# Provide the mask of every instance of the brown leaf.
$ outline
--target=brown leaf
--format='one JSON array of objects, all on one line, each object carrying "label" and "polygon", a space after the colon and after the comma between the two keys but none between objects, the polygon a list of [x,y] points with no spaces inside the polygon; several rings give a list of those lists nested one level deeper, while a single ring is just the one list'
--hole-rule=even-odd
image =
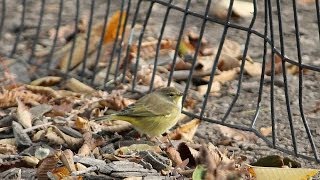
[{"label": "brown leaf", "polygon": [[[274,56],[274,71],[275,75],[281,73],[282,71],[282,58],[276,54]],[[265,73],[267,76],[271,76],[272,72],[272,56],[269,61],[266,64],[265,69]]]},{"label": "brown leaf", "polygon": [[83,143],[83,139],[81,138],[75,138],[68,135],[59,130],[56,126],[50,126],[54,132],[62,138],[70,148],[74,149],[78,147]]},{"label": "brown leaf", "polygon": [[[104,42],[105,44],[111,42],[112,42],[116,39],[117,31],[119,25],[120,17],[121,19],[120,26],[119,35],[122,35],[122,33],[124,29],[124,22],[126,17],[126,13],[125,12],[117,11],[111,17],[108,23],[108,24],[104,38]],[[100,32],[99,36],[101,34]]]},{"label": "brown leaf", "polygon": [[85,156],[89,155],[92,150],[96,147],[95,140],[92,136],[92,133],[89,131],[88,131],[83,134],[84,142],[80,149],[79,148],[78,155],[81,156]]},{"label": "brown leaf", "polygon": [[[219,93],[219,92],[221,89],[221,83],[217,81],[213,81],[210,91],[210,93],[214,93],[215,94]],[[208,87],[208,85],[202,85],[197,87],[197,91],[198,91],[200,95],[205,95],[207,91]]]},{"label": "brown leaf", "polygon": [[62,137],[58,136],[58,134],[52,130],[54,129],[50,127],[47,130],[46,134],[44,136],[49,142],[57,145],[61,145],[65,144],[65,140]]},{"label": "brown leaf", "polygon": [[235,129],[220,125],[214,125],[215,129],[219,130],[222,135],[228,138],[230,138],[236,141],[250,141],[255,142],[257,139],[257,135],[256,137],[253,133],[247,132],[242,131]]},{"label": "brown leaf", "polygon": [[[152,76],[153,68],[149,66],[143,66],[141,70],[137,72],[137,79],[140,85],[145,85],[149,86],[151,82]],[[153,82],[154,88],[164,87],[166,84],[166,83],[162,78],[162,77],[156,74]]]},{"label": "brown leaf", "polygon": [[34,167],[38,165],[39,161],[40,160],[33,156],[24,156],[22,159],[26,164],[32,167]]},{"label": "brown leaf", "polygon": [[178,166],[179,165],[183,162],[181,158],[180,154],[174,147],[170,146],[171,147],[166,148],[166,153],[169,158],[173,161],[174,165],[174,166]]},{"label": "brown leaf", "polygon": [[55,179],[59,179],[64,180],[68,179],[68,177],[69,177],[71,173],[66,166],[61,166],[63,167],[58,167],[53,169],[52,171],[52,175]]},{"label": "brown leaf", "polygon": [[16,100],[18,104],[17,113],[17,119],[20,124],[25,128],[29,128],[32,127],[32,115],[29,110],[23,103],[22,101],[17,98]]},{"label": "brown leaf", "polygon": [[29,90],[37,94],[42,94],[49,98],[49,99],[54,98],[60,98],[60,96],[57,91],[56,91],[53,89],[49,87],[40,86],[26,85],[25,87]]},{"label": "brown leaf", "polygon": [[228,54],[221,54],[220,59],[219,57],[218,68],[221,71],[226,71],[231,70],[237,67],[240,67],[239,60],[235,57],[231,56]]},{"label": "brown leaf", "polygon": [[47,172],[49,172],[53,171],[59,160],[61,153],[62,152],[58,152],[53,155],[49,156],[43,160],[41,162],[38,168],[37,167],[37,172],[36,174],[38,179],[41,180],[46,180],[48,179]]},{"label": "brown leaf", "polygon": [[89,121],[83,118],[78,116],[75,121],[74,128],[75,128],[81,131],[82,132],[86,132],[90,130],[90,128]]},{"label": "brown leaf", "polygon": [[112,132],[120,132],[128,130],[132,128],[132,124],[128,122],[124,121],[120,121],[115,120],[117,121],[106,122],[101,125],[100,125],[96,123],[95,122],[91,123],[91,126],[94,130],[94,132],[99,132],[103,130],[103,131]]},{"label": "brown leaf", "polygon": [[192,141],[193,138],[199,125],[201,121],[199,119],[195,119],[191,121],[185,124],[184,124],[178,128],[168,135],[169,138],[175,140],[184,139],[182,140]]},{"label": "brown leaf", "polygon": [[17,147],[14,145],[8,144],[4,144],[0,143],[0,154],[16,154],[17,152]]},{"label": "brown leaf", "polygon": [[211,143],[207,145],[203,144],[200,149],[199,160],[199,164],[203,164],[206,166],[207,170],[205,179],[226,179],[229,177],[239,177],[240,175],[239,171],[235,168],[235,161],[227,157],[224,153],[220,152],[218,148],[216,147]]},{"label": "brown leaf", "polygon": [[101,106],[109,108],[117,111],[121,110],[134,102],[133,100],[127,99],[122,96],[120,91],[113,91],[113,92],[102,100],[99,101],[99,103]]},{"label": "brown leaf", "polygon": [[244,67],[245,72],[251,76],[251,77],[260,76],[262,72],[262,65],[260,63],[254,62],[252,63],[247,61]]},{"label": "brown leaf", "polygon": [[74,163],[73,156],[73,152],[69,149],[67,149],[63,151],[60,157],[60,158],[62,162],[68,170],[70,173],[76,171],[77,171]]},{"label": "brown leaf", "polygon": [[[234,68],[234,69],[226,71],[222,71],[220,74],[216,75],[215,74],[214,81],[215,81],[219,82],[223,84],[230,81],[235,80],[238,76],[238,74],[240,70],[239,68]],[[210,77],[209,76],[205,76],[207,77],[202,78],[202,80],[207,81],[209,81]]]},{"label": "brown leaf", "polygon": [[196,165],[196,159],[198,158],[199,154],[199,152],[191,147],[188,146],[187,143],[183,142],[179,144],[177,150],[179,153],[182,160],[184,161],[188,159],[189,163],[188,161],[188,167],[195,167]]},{"label": "brown leaf", "polygon": [[266,137],[267,136],[269,136],[272,132],[272,127],[261,127],[260,130],[261,134]]},{"label": "brown leaf", "polygon": [[2,93],[1,91],[0,94],[0,108],[2,108],[16,106],[17,104],[16,98],[18,98],[23,102],[26,104],[38,105],[39,103],[39,102],[43,101],[44,97],[42,95],[36,94],[28,90],[25,90],[23,86],[21,87],[16,88],[9,90],[3,89]]}]

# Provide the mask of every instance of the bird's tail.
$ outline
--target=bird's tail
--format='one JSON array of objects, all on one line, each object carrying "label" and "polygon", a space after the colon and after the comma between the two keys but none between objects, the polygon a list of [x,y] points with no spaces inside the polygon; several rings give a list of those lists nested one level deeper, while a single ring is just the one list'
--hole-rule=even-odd
[{"label": "bird's tail", "polygon": [[113,119],[112,115],[107,115],[99,117],[93,119],[93,121],[108,121],[113,120]]}]

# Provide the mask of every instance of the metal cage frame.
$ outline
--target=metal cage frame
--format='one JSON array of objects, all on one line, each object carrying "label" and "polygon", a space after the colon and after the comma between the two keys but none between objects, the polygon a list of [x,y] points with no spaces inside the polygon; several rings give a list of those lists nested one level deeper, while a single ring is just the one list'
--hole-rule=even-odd
[{"label": "metal cage frame", "polygon": [[[183,13],[179,34],[178,32],[176,49],[178,49],[185,28],[187,17],[192,16],[202,19],[197,46],[192,61],[192,66],[186,84],[185,93],[187,94],[192,78],[201,43],[207,22],[215,23],[223,26],[223,31],[221,35],[216,56],[213,60],[214,61],[206,95],[202,103],[202,109],[199,115],[188,112],[184,112],[188,116],[242,130],[254,132],[259,137],[263,139],[269,146],[289,154],[308,159],[320,162],[319,154],[309,127],[307,119],[304,114],[304,103],[302,98],[303,90],[303,69],[320,72],[320,67],[306,64],[302,61],[298,13],[296,0],[292,0],[292,9],[293,13],[296,45],[298,57],[298,62],[286,56],[283,32],[281,5],[281,0],[276,0],[276,6],[280,47],[275,46],[274,37],[275,29],[272,14],[272,0],[265,0],[263,10],[265,13],[264,21],[265,25],[263,34],[253,29],[257,15],[257,0],[252,0],[254,10],[250,24],[248,27],[241,26],[230,21],[234,0],[230,0],[227,17],[224,21],[208,15],[212,0],[206,2],[204,15],[197,13],[190,10],[191,0],[186,0],[184,8],[174,5],[173,0],[146,0],[149,4],[138,40],[138,44],[137,59],[135,67],[135,72],[137,72],[139,61],[141,44],[154,5],[159,4],[167,8],[163,19],[156,49],[156,53],[150,89],[150,91],[154,88],[153,85],[157,68],[158,57],[160,49],[160,42],[163,38],[164,32],[168,18],[168,14],[172,11],[178,11]],[[215,72],[225,39],[230,28],[237,29],[246,32],[247,36],[243,52],[239,78],[236,93],[231,103],[222,119],[213,119],[204,115],[207,104],[211,86],[215,77]],[[239,97],[243,79],[245,60],[247,56],[249,46],[252,35],[259,37],[264,43],[262,67],[258,97],[255,113],[250,126],[241,126],[232,124],[225,122]],[[284,83],[284,89],[287,113],[291,132],[293,151],[278,146],[276,142],[276,136],[275,129],[276,127],[274,97],[275,65],[274,60],[275,54],[282,58],[282,75]],[[286,63],[292,64],[299,67],[299,106],[301,119],[304,125],[313,154],[313,157],[301,154],[298,151],[296,139],[296,134],[294,130],[290,103],[290,97],[288,92],[287,75],[285,67]],[[256,122],[260,112],[264,82],[265,67],[267,55],[268,46],[271,46],[272,66],[270,98],[272,133],[272,140],[262,136],[260,132],[255,129]],[[123,39],[118,38],[120,31],[120,22],[110,59],[112,60],[117,56],[117,62],[111,62],[116,64],[115,81],[125,82],[125,78],[117,79],[117,74],[126,73],[127,69],[127,64],[124,65],[122,72],[119,72],[120,52],[125,51],[125,60],[127,60],[130,48],[133,44],[131,38],[125,50],[122,46]],[[22,0],[22,11],[19,25],[11,52],[4,54],[11,58],[20,58],[17,54],[17,47],[21,39],[21,34],[25,26],[27,0]],[[31,48],[31,52],[27,60],[28,64],[33,64],[36,44],[39,39],[43,24],[43,17],[45,13],[46,0],[41,0],[41,4],[39,16]],[[138,0],[133,9],[133,0],[122,0],[119,8],[121,12],[126,12],[126,14],[133,14],[131,24],[131,30],[133,31],[137,21],[138,14],[141,9],[141,4],[144,0]],[[83,64],[79,78],[83,80],[85,72],[86,61],[88,56],[88,50],[95,6],[95,0],[91,2],[86,44],[83,60]],[[96,57],[95,68],[101,55],[101,49],[106,26],[110,15],[110,8],[111,0],[106,0],[107,8],[105,12],[103,29],[98,47],[98,52]],[[2,37],[6,21],[11,21],[4,17],[8,11],[6,0],[1,0],[0,31],[0,41]],[[58,33],[53,40],[53,45],[49,54],[46,58],[47,63],[45,68],[50,69],[50,67],[58,38]],[[59,0],[59,11],[57,15],[57,23],[55,28],[58,32],[63,18],[62,11],[64,4],[64,0]],[[320,13],[319,0],[315,0],[316,13],[318,24],[318,35],[320,43]],[[75,22],[79,21],[80,11],[80,0],[75,0]],[[69,70],[76,42],[74,37],[72,44],[68,67]],[[111,65],[110,64],[105,77],[105,85],[111,79],[109,77]],[[168,86],[173,82],[173,67],[169,75]],[[178,52],[179,51],[175,51],[172,63],[175,68]],[[132,90],[135,91],[137,73],[133,77]],[[94,71],[90,83],[94,85],[97,71]],[[124,25],[125,26],[129,25],[129,19],[126,15]],[[77,33],[78,29],[76,22],[74,28]],[[64,75],[72,76],[69,71]],[[121,36],[124,37],[124,30]]]}]

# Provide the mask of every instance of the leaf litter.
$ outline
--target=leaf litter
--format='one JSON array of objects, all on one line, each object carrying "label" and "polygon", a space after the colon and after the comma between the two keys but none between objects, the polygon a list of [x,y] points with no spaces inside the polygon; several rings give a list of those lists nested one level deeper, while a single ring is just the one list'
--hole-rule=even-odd
[{"label": "leaf litter", "polygon": [[[2,87],[0,93],[0,107],[11,113],[2,117],[0,121],[13,114],[6,126],[2,126],[0,145],[1,170],[0,177],[5,178],[11,173],[17,176],[21,175],[21,170],[13,172],[12,167],[21,167],[31,170],[38,179],[82,179],[86,177],[120,178],[154,176],[189,177],[195,179],[215,179],[244,178],[249,179],[264,176],[259,168],[252,166],[247,167],[243,162],[238,162],[236,157],[227,153],[225,149],[220,149],[211,143],[207,144],[194,142],[194,137],[201,121],[197,118],[187,122],[181,120],[180,125],[160,139],[161,143],[141,137],[134,131],[129,123],[118,121],[111,121],[99,123],[90,120],[95,117],[121,110],[135,101],[139,97],[129,98],[130,86],[116,82],[114,90],[110,92],[100,91],[74,78],[65,79],[58,76],[47,76],[35,80],[28,84],[7,85]],[[190,56],[194,54],[199,38],[193,31],[186,33],[177,50],[179,55],[177,64],[171,64],[177,42],[173,39],[165,39],[160,42],[159,60],[157,72],[153,71],[156,52],[157,40],[150,38],[143,42],[141,47],[140,62],[137,73],[137,83],[144,93],[149,85],[153,82],[155,89],[167,85],[169,71],[174,71],[174,79],[178,83],[187,80],[191,66]],[[200,97],[206,94],[213,64],[216,58],[218,62],[210,93],[216,95],[221,94],[221,86],[238,78],[241,66],[244,61],[244,71],[249,77],[261,76],[261,64],[248,57],[242,62],[241,46],[236,42],[226,39],[220,57],[216,57],[216,47],[211,46],[209,41],[202,39],[200,46],[200,53],[196,61],[196,68],[192,79],[204,81],[205,85],[198,85],[193,92]],[[63,71],[74,69],[82,63],[85,41],[85,19],[79,25],[80,32],[74,32],[73,25],[67,25],[58,32],[50,31],[51,38],[57,33],[59,38],[64,47],[56,52],[56,58],[60,55],[58,67]],[[111,18],[107,27],[104,31],[100,22],[96,24],[90,37],[89,55],[95,55],[98,42],[103,31],[107,32],[103,40],[103,54],[111,53],[109,44],[114,42],[117,37],[115,31],[122,16],[120,34],[128,29],[123,26],[125,13],[116,12]],[[256,137],[250,134],[218,125],[214,128],[223,134],[228,141],[255,141]],[[130,56],[127,60],[123,59],[119,65],[120,69],[124,68],[125,62],[128,67],[125,78],[128,83],[132,81],[137,54],[137,44],[133,44],[130,50]],[[71,33],[76,33],[75,57],[68,63],[70,44],[67,40]],[[111,59],[97,63],[98,71],[104,72],[108,66],[114,67]],[[187,96],[185,110],[192,111],[197,99]],[[281,59],[275,56],[276,75],[282,71]],[[316,174],[314,170],[300,172],[301,177],[310,176]],[[40,113],[32,112],[32,109],[41,106],[48,106]],[[288,67],[289,73],[294,74],[298,71],[297,67]],[[261,130],[266,137],[270,134],[270,127]],[[251,15],[238,13],[237,5],[234,10],[237,16],[246,16]],[[270,61],[267,65],[266,75],[270,75]],[[5,81],[14,76],[7,72]],[[112,68],[111,73],[116,76],[116,69]],[[251,4],[238,2],[246,7]],[[25,154],[31,147],[36,149]],[[287,174],[291,172],[286,171],[278,172]],[[217,15],[223,18],[223,14]]]}]

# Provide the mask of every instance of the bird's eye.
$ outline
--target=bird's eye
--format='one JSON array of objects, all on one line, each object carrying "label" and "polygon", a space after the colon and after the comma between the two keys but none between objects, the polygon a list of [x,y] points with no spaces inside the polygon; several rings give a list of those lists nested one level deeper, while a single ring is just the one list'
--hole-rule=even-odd
[{"label": "bird's eye", "polygon": [[168,95],[171,97],[173,97],[175,95],[171,93],[171,94]]}]

